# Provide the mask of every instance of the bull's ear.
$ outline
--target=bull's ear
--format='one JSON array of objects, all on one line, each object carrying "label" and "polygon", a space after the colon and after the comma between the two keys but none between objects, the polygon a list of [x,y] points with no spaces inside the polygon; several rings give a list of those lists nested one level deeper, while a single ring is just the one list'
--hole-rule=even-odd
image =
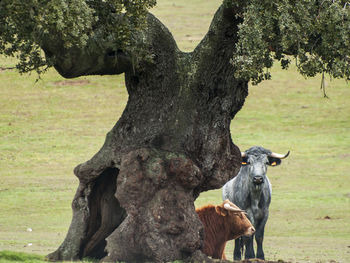
[{"label": "bull's ear", "polygon": [[215,205],[215,209],[216,213],[222,216],[226,216],[228,212],[226,209],[221,206],[217,205],[216,207]]},{"label": "bull's ear", "polygon": [[241,162],[242,166],[245,166],[249,164],[248,159],[248,158],[249,157],[245,156],[243,157],[242,158],[242,164]]},{"label": "bull's ear", "polygon": [[281,164],[281,159],[273,157],[270,157],[269,155],[268,159],[269,163],[267,163],[271,166],[276,166]]}]

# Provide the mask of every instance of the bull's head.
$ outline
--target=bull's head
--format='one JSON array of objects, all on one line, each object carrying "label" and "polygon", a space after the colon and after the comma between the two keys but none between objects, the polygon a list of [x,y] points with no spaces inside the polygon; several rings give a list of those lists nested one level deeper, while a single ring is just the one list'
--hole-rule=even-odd
[{"label": "bull's head", "polygon": [[226,200],[220,205],[215,206],[215,209],[216,213],[225,218],[224,222],[226,230],[227,229],[229,229],[231,236],[230,234],[230,239],[235,239],[243,235],[248,236],[254,235],[255,229],[247,217],[245,211],[241,209],[234,204],[228,200]]},{"label": "bull's head", "polygon": [[254,183],[256,189],[260,188],[259,186],[267,180],[266,174],[267,170],[267,166],[276,166],[281,164],[282,160],[288,156],[290,152],[284,155],[272,152],[262,147],[254,146],[246,151],[241,153],[242,157],[242,165],[249,175],[249,179]]}]

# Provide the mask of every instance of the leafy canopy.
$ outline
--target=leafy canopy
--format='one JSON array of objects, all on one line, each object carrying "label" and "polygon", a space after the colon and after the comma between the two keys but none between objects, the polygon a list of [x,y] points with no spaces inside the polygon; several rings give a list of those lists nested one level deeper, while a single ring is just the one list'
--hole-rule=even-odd
[{"label": "leafy canopy", "polygon": [[233,55],[232,64],[237,68],[236,73],[237,77],[253,80],[253,84],[269,78],[271,74],[266,70],[272,67],[274,59],[280,60],[283,68],[287,68],[291,61],[287,55],[292,55],[296,58],[297,66],[301,74],[308,77],[314,76],[319,73],[327,73],[335,78],[350,78],[350,2],[335,0],[227,0],[224,4],[233,5],[240,8],[239,16],[242,16],[244,20],[239,29],[239,40],[237,44],[237,52]]},{"label": "leafy canopy", "polygon": [[[243,21],[239,26],[238,39],[235,52],[232,56],[231,63],[236,69],[236,77],[257,83],[270,77],[268,70],[272,66],[275,59],[280,60],[283,68],[287,68],[291,61],[289,55],[295,56],[300,73],[306,76],[314,76],[319,73],[327,73],[336,78],[350,78],[350,3],[343,0],[224,0],[223,5],[228,6],[233,6]],[[135,40],[132,33],[145,26],[147,10],[156,4],[156,0],[4,0],[0,0],[0,53],[11,56],[16,56],[20,59],[17,68],[22,72],[34,70],[41,72],[44,67],[52,65],[53,61],[47,61],[40,50],[44,40],[53,34],[61,41],[64,48],[77,47],[84,47],[89,41],[93,40],[97,43],[106,40],[114,42],[116,47],[128,52],[132,53],[140,49],[139,40]]]},{"label": "leafy canopy", "polygon": [[[88,40],[93,40],[97,43],[104,40],[112,41],[116,44],[116,48],[133,51],[131,32],[140,28],[145,25],[147,9],[155,5],[157,0],[24,0],[0,0],[0,53],[10,56],[16,56],[19,60],[17,67],[21,72],[27,72],[32,70],[36,70],[40,73],[45,66],[51,66],[53,61],[47,61],[41,51],[43,41],[53,35],[62,42],[62,46],[68,49],[73,46],[78,47],[84,47]],[[98,27],[98,39],[94,39]]]}]

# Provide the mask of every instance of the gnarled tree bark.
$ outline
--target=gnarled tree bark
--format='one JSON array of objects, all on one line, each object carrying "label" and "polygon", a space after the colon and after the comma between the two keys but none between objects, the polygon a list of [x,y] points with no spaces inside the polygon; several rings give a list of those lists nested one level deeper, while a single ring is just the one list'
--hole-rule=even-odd
[{"label": "gnarled tree bark", "polygon": [[94,52],[81,49],[62,49],[58,40],[47,40],[43,45],[46,55],[58,58],[55,68],[65,77],[74,77],[91,74],[119,74],[124,72],[129,97],[127,105],[120,119],[108,134],[101,150],[90,160],[77,166],[74,171],[80,182],[72,204],[73,218],[66,238],[60,247],[47,257],[52,260],[76,260],[85,257],[92,257],[109,261],[155,261],[160,262],[177,260],[200,255],[203,238],[203,228],[194,209],[194,201],[202,191],[218,188],[238,173],[241,161],[240,149],[232,143],[230,132],[230,122],[241,108],[248,93],[247,82],[234,79],[234,69],[229,61],[234,51],[237,40],[238,20],[233,9],[220,7],[214,17],[208,33],[192,53],[184,53],[179,50],[172,36],[163,24],[152,15],[148,15],[148,25],[143,33],[146,38],[146,47],[154,56],[153,61],[141,63],[137,68],[133,69],[130,56],[122,50],[115,50],[107,44]]}]

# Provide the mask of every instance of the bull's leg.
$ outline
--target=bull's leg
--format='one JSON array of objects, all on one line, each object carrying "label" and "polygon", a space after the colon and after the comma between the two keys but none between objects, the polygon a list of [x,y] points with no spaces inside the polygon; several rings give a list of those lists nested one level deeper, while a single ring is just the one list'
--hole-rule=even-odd
[{"label": "bull's leg", "polygon": [[235,240],[234,251],[233,256],[234,260],[241,260],[241,251],[243,248],[242,238],[238,238]]},{"label": "bull's leg", "polygon": [[255,258],[255,256],[253,244],[253,236],[251,237],[243,237],[243,241],[245,245],[246,249],[245,254],[245,259],[248,259]]},{"label": "bull's leg", "polygon": [[263,246],[264,230],[267,219],[267,217],[265,221],[264,219],[259,225],[256,230],[255,237],[255,239],[257,243],[257,258],[265,260],[263,259],[265,259],[263,250]]}]

